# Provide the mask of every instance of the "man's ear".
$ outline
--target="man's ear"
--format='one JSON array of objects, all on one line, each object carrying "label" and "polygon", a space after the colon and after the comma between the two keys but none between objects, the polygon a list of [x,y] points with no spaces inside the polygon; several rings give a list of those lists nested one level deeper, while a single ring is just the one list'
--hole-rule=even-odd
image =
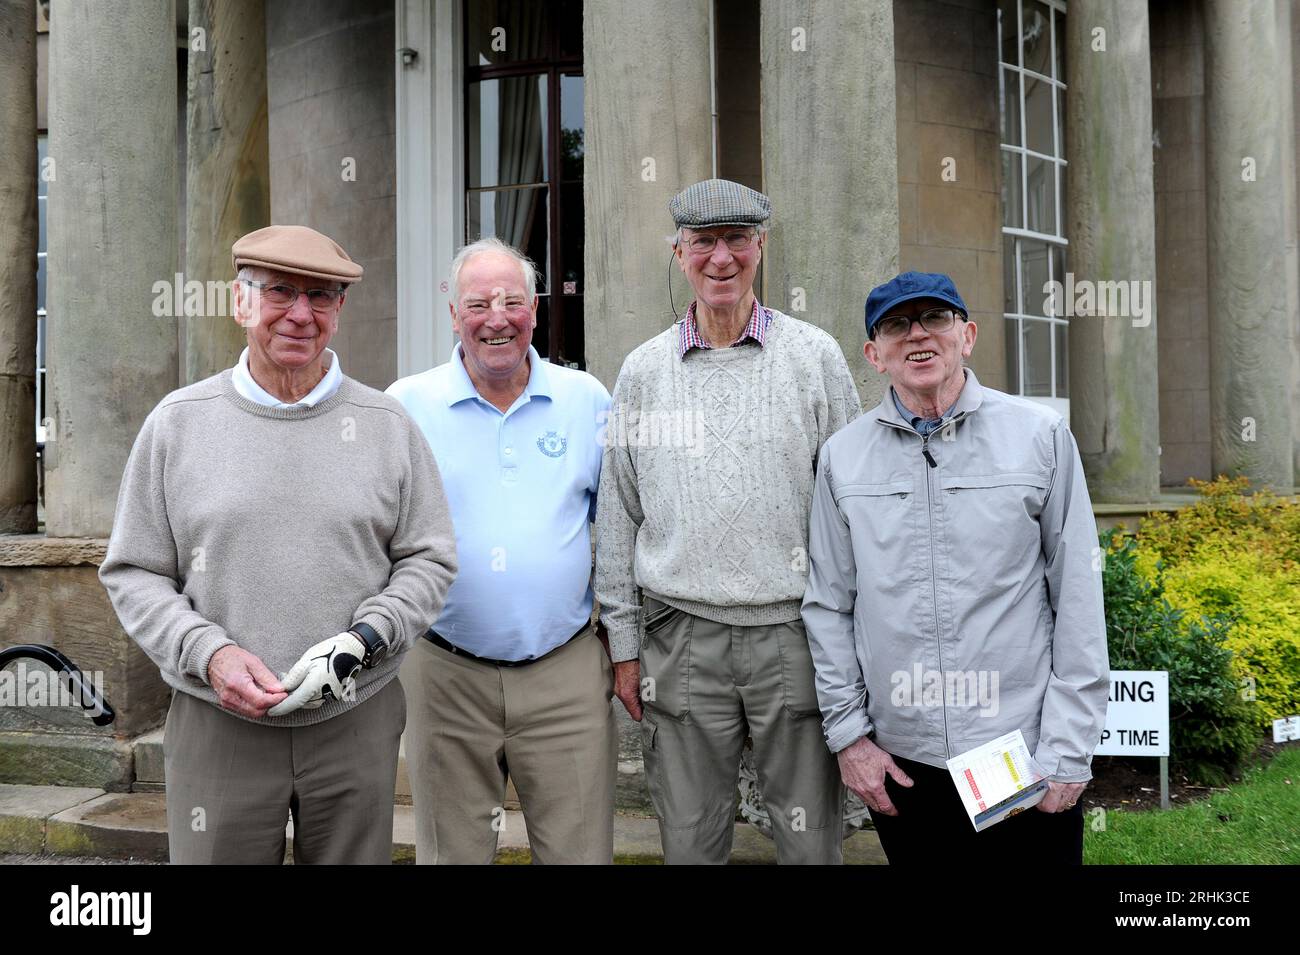
[{"label": "man's ear", "polygon": [[236,279],[233,285],[232,318],[240,328],[245,330],[252,324],[251,320],[247,322],[243,318],[250,307],[248,300],[248,286],[243,282]]},{"label": "man's ear", "polygon": [[448,302],[448,306],[453,330],[457,335],[461,334],[460,324],[456,308],[454,302]]},{"label": "man's ear", "polygon": [[872,366],[880,373],[885,373],[886,369],[880,359],[879,350],[876,343],[872,340],[868,339],[864,345],[863,351],[864,355]]},{"label": "man's ear", "polygon": [[963,325],[963,335],[962,354],[963,358],[969,358],[972,352],[977,336],[977,327],[974,322],[967,320]]}]

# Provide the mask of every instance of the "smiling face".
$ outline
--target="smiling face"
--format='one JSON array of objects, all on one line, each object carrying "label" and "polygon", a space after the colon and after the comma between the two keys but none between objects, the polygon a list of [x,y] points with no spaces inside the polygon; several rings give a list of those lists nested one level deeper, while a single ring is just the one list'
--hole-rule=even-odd
[{"label": "smiling face", "polygon": [[[897,339],[888,340],[879,335],[865,344],[863,353],[878,371],[887,375],[907,404],[907,397],[930,398],[951,393],[954,388],[959,392],[964,379],[963,360],[970,357],[978,330],[973,322],[962,321],[959,314],[950,328],[941,332],[928,332],[920,322],[913,322],[906,334]],[[923,298],[904,302],[889,310],[888,315],[918,316],[927,309],[947,307],[942,300]]]},{"label": "smiling face", "polygon": [[[675,250],[679,265],[693,288],[696,298],[714,311],[728,311],[744,301],[752,289],[766,234],[757,235],[747,248],[739,251],[732,251],[722,237],[734,233],[754,230],[743,226],[728,225],[695,230],[682,228],[683,238]],[[706,253],[694,253],[689,246],[690,236],[709,233],[717,238],[713,251]]]},{"label": "smiling face", "polygon": [[[273,366],[293,373],[319,361],[325,349],[337,331],[339,317],[345,295],[334,306],[323,312],[313,311],[306,295],[300,294],[289,308],[277,307],[268,302],[262,291],[242,281],[236,281],[234,291],[235,319],[245,330],[250,353],[250,362],[255,367]],[[270,285],[290,285],[302,291],[312,289],[339,289],[339,282],[255,267],[248,278]]]},{"label": "smiling face", "polygon": [[450,304],[453,328],[460,337],[466,369],[476,384],[483,382],[505,384],[522,374],[526,379],[528,352],[536,322],[537,297],[529,299],[523,269],[518,261],[507,255],[494,252],[484,252],[473,256],[462,265],[457,284],[457,301]]}]

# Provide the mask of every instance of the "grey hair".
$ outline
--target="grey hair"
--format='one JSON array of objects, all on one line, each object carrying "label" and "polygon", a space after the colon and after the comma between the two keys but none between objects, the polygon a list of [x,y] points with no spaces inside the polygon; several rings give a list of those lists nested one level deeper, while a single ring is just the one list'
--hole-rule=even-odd
[{"label": "grey hair", "polygon": [[[254,270],[259,269],[264,272],[275,271],[266,267],[243,264],[238,270],[235,278],[235,282],[256,281],[253,277]],[[344,292],[348,289],[349,283],[338,281],[338,290]]]},{"label": "grey hair", "polygon": [[465,246],[456,254],[451,263],[452,292],[453,304],[459,301],[459,277],[463,268],[471,258],[482,253],[492,252],[505,255],[515,260],[520,266],[530,304],[536,295],[537,269],[533,261],[520,251],[495,237],[485,237]]},{"label": "grey hair", "polygon": [[[674,236],[667,239],[675,250],[684,240],[683,231],[684,227],[678,227]],[[769,231],[769,227],[767,222],[752,225],[751,227],[756,229],[756,236],[760,238]]]}]

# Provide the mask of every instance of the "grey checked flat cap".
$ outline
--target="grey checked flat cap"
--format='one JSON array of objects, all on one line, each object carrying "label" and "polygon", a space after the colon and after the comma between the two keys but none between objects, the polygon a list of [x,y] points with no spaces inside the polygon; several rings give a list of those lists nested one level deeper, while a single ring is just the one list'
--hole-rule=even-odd
[{"label": "grey checked flat cap", "polygon": [[710,179],[688,186],[669,201],[669,208],[676,226],[695,229],[724,225],[760,225],[770,218],[770,201],[767,196],[736,182],[720,179]]}]

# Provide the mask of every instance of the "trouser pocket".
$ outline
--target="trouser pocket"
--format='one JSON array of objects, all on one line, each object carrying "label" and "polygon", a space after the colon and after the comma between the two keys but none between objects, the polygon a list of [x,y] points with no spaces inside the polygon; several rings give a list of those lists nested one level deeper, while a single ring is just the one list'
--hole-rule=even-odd
[{"label": "trouser pocket", "polygon": [[651,597],[645,597],[642,610],[642,641],[640,655],[642,683],[641,692],[643,705],[667,716],[682,720],[689,712],[690,646],[695,617]]}]

